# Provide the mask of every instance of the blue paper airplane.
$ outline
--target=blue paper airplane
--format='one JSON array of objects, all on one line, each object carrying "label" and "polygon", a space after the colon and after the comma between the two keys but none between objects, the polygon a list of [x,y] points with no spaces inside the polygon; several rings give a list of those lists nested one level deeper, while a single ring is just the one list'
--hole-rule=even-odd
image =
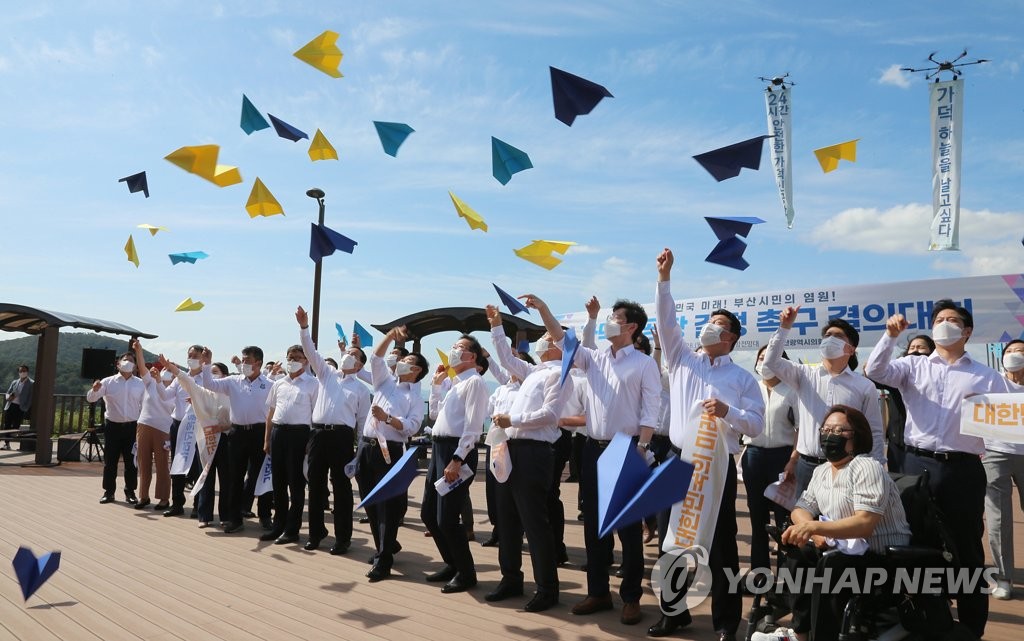
[{"label": "blue paper airplane", "polygon": [[335,324],[337,335],[338,333],[339,341],[344,344],[348,342],[343,328],[341,324],[336,322]]},{"label": "blue paper airplane", "polygon": [[513,174],[533,167],[529,157],[526,153],[492,136],[492,175],[504,186],[510,181]]},{"label": "blue paper airplane", "polygon": [[249,135],[255,131],[265,129],[271,126],[249,99],[243,94],[240,125],[244,132]]},{"label": "blue paper airplane", "polygon": [[417,457],[418,447],[410,447],[377,484],[362,500],[356,507],[356,509],[382,502],[405,493],[418,472],[417,465]]},{"label": "blue paper airplane", "polygon": [[718,264],[742,271],[749,267],[749,263],[742,257],[748,244],[736,236],[746,237],[754,224],[759,224],[766,221],[755,217],[705,217],[719,241],[704,261]]},{"label": "blue paper airplane", "polygon": [[739,175],[741,168],[759,169],[764,139],[774,136],[762,135],[745,141],[700,154],[692,157],[719,182]]},{"label": "blue paper airplane", "polygon": [[276,132],[279,136],[296,142],[301,139],[308,139],[308,135],[304,132],[268,113],[270,119]]},{"label": "blue paper airplane", "polygon": [[632,439],[623,433],[618,433],[598,459],[598,499],[599,537],[603,538],[615,530],[637,522],[682,500],[686,495],[694,469],[693,465],[673,456],[653,470],[649,469],[638,453]]},{"label": "blue paper airplane", "polygon": [[575,332],[575,328],[570,327],[565,330],[563,341],[560,382],[560,386],[563,385],[573,366],[574,360],[580,344]]},{"label": "blue paper airplane", "polygon": [[529,309],[515,297],[509,294],[497,286],[496,284],[492,283],[493,286],[502,302],[514,316],[522,312],[530,313]]},{"label": "blue paper airplane", "polygon": [[135,193],[142,191],[147,199],[149,196],[148,183],[146,173],[145,171],[125,177],[118,180],[118,182],[126,182],[130,193]]},{"label": "blue paper airplane", "polygon": [[37,559],[29,548],[22,546],[18,550],[12,562],[23,596],[26,601],[56,572],[60,564],[61,552],[57,551],[46,553]]},{"label": "blue paper airplane", "polygon": [[570,127],[577,116],[589,114],[596,105],[605,97],[613,97],[611,93],[603,86],[562,70],[550,67],[551,82],[555,115],[557,119]]},{"label": "blue paper airplane", "polygon": [[323,257],[333,254],[336,249],[351,254],[358,243],[324,225],[311,223],[310,258],[315,262],[321,261]]},{"label": "blue paper airplane", "polygon": [[408,125],[403,123],[373,121],[383,148],[386,154],[396,158],[399,148],[410,134],[415,131]]},{"label": "blue paper airplane", "polygon": [[202,251],[196,251],[192,252],[186,252],[170,254],[168,255],[172,263],[172,265],[180,263],[189,263],[193,264],[197,262],[197,260],[208,258],[208,254]]},{"label": "blue paper airplane", "polygon": [[359,337],[361,347],[371,347],[373,344],[373,338],[369,331],[368,331],[359,324],[358,321],[354,321],[353,333]]}]

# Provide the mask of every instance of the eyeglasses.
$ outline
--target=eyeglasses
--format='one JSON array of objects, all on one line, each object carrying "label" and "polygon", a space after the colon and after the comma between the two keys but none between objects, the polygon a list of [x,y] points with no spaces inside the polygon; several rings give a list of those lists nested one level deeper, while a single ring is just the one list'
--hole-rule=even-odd
[{"label": "eyeglasses", "polygon": [[623,325],[628,323],[628,321],[624,319],[620,319],[611,314],[606,317],[606,323]]},{"label": "eyeglasses", "polygon": [[824,424],[820,429],[820,433],[824,435],[839,435],[854,432],[850,426],[843,424]]}]

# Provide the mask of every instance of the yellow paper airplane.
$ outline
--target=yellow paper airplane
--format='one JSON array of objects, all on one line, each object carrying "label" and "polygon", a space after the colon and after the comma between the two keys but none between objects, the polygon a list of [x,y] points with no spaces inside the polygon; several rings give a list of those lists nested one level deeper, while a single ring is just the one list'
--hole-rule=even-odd
[{"label": "yellow paper airplane", "polygon": [[549,270],[560,264],[562,260],[550,255],[553,251],[564,255],[570,246],[577,244],[571,241],[534,240],[531,244],[519,249],[515,249],[514,253],[521,258]]},{"label": "yellow paper airplane", "polygon": [[311,142],[308,152],[311,161],[334,159],[338,161],[338,155],[335,149],[324,135],[319,128],[318,128]]},{"label": "yellow paper airplane", "polygon": [[140,263],[131,233],[127,242],[124,248],[128,260],[133,263],[138,268]]},{"label": "yellow paper airplane", "polygon": [[216,164],[220,149],[218,145],[197,145],[181,147],[164,158],[169,161],[187,171],[197,175],[221,187],[232,185],[243,181],[237,167]]},{"label": "yellow paper airplane", "polygon": [[246,205],[246,209],[251,218],[259,216],[267,217],[278,214],[284,214],[282,207],[262,181],[257,177],[253,186],[248,200]]},{"label": "yellow paper airplane", "polygon": [[195,301],[194,303],[190,296],[179,304],[175,310],[177,312],[198,311],[204,308],[204,304],[201,302]]},{"label": "yellow paper airplane", "polygon": [[167,232],[169,231],[166,227],[156,226],[149,224],[141,224],[136,227],[146,229],[150,232],[151,236],[155,236],[159,231],[163,231]]},{"label": "yellow paper airplane", "polygon": [[339,34],[330,30],[326,30],[293,54],[294,56],[330,76],[336,78],[343,77],[338,68],[344,55],[336,45]]},{"label": "yellow paper airplane", "polygon": [[837,169],[840,160],[846,160],[852,162],[856,162],[856,145],[859,139],[856,139],[815,150],[814,153],[825,174]]},{"label": "yellow paper airplane", "polygon": [[446,372],[450,379],[454,380],[456,376],[454,369],[449,366],[449,362],[448,357],[440,348],[435,348],[438,354],[442,364],[446,368]]},{"label": "yellow paper airplane", "polygon": [[465,219],[471,229],[480,229],[487,233],[488,228],[487,224],[479,214],[449,190],[449,194],[459,216]]}]

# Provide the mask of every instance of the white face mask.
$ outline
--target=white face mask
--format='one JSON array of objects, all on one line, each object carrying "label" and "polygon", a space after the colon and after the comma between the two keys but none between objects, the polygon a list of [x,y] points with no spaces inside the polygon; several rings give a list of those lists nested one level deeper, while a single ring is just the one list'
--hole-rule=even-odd
[{"label": "white face mask", "polygon": [[195,370],[201,367],[201,361],[198,359],[188,359],[187,364],[190,370]]},{"label": "white face mask", "polygon": [[172,381],[174,377],[172,373],[168,370],[164,370],[161,374],[161,380],[166,383]]},{"label": "white face mask", "polygon": [[358,359],[354,355],[350,354],[346,354],[342,359],[340,365],[340,370],[350,370],[356,368],[358,364]]},{"label": "white face mask", "polygon": [[1010,372],[1017,372],[1024,369],[1024,352],[1008,352],[1003,354],[1003,365],[1006,370]]},{"label": "white face mask", "polygon": [[400,377],[410,374],[412,371],[413,365],[410,364],[404,361],[397,361],[395,365],[395,374]]},{"label": "white face mask", "polygon": [[215,371],[211,373],[213,379],[221,379],[225,376],[218,371]]},{"label": "white face mask", "polygon": [[254,367],[252,364],[244,363],[241,366],[241,372],[244,376],[248,377],[252,375],[254,371]]},{"label": "white face mask", "polygon": [[123,360],[119,362],[118,367],[119,371],[123,373],[130,373],[134,371],[134,363],[128,360]]},{"label": "white face mask", "polygon": [[775,373],[762,362],[755,367],[755,372],[760,375],[763,380],[768,380],[772,379],[776,377]]},{"label": "white face mask", "polygon": [[845,353],[846,343],[840,338],[833,336],[827,336],[820,341],[819,350],[822,357],[826,359],[837,359],[842,357]]},{"label": "white face mask", "polygon": [[455,348],[453,347],[450,351],[448,356],[449,358],[449,366],[454,368],[458,366],[462,361],[462,357],[464,350],[461,348]]},{"label": "white face mask", "polygon": [[303,363],[299,361],[287,361],[286,366],[286,371],[290,374],[294,374],[302,371],[304,367]]},{"label": "white face mask", "polygon": [[394,369],[398,361],[397,355],[393,354],[388,354],[384,359],[385,363],[389,368]]},{"label": "white face mask", "polygon": [[613,322],[606,322],[604,327],[604,331],[606,338],[612,339],[617,337],[621,334],[622,330],[622,326],[620,324]]},{"label": "white face mask", "polygon": [[544,353],[548,351],[551,347],[551,342],[547,340],[543,339],[539,339],[536,343],[535,350],[536,348],[536,353],[539,358],[543,357]]},{"label": "white face mask", "polygon": [[951,322],[946,321],[935,324],[932,330],[932,337],[936,344],[946,347],[953,345],[961,339],[963,334],[962,328]]},{"label": "white face mask", "polygon": [[709,347],[717,344],[721,342],[721,335],[725,328],[719,325],[712,323],[708,323],[703,327],[698,339],[703,347]]}]

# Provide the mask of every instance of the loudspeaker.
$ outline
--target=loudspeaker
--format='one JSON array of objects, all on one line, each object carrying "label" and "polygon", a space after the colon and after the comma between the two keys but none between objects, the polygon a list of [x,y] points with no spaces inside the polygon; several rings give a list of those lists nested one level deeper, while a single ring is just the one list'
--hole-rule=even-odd
[{"label": "loudspeaker", "polygon": [[82,359],[80,377],[92,380],[102,379],[115,373],[116,350],[84,348],[82,352]]}]

